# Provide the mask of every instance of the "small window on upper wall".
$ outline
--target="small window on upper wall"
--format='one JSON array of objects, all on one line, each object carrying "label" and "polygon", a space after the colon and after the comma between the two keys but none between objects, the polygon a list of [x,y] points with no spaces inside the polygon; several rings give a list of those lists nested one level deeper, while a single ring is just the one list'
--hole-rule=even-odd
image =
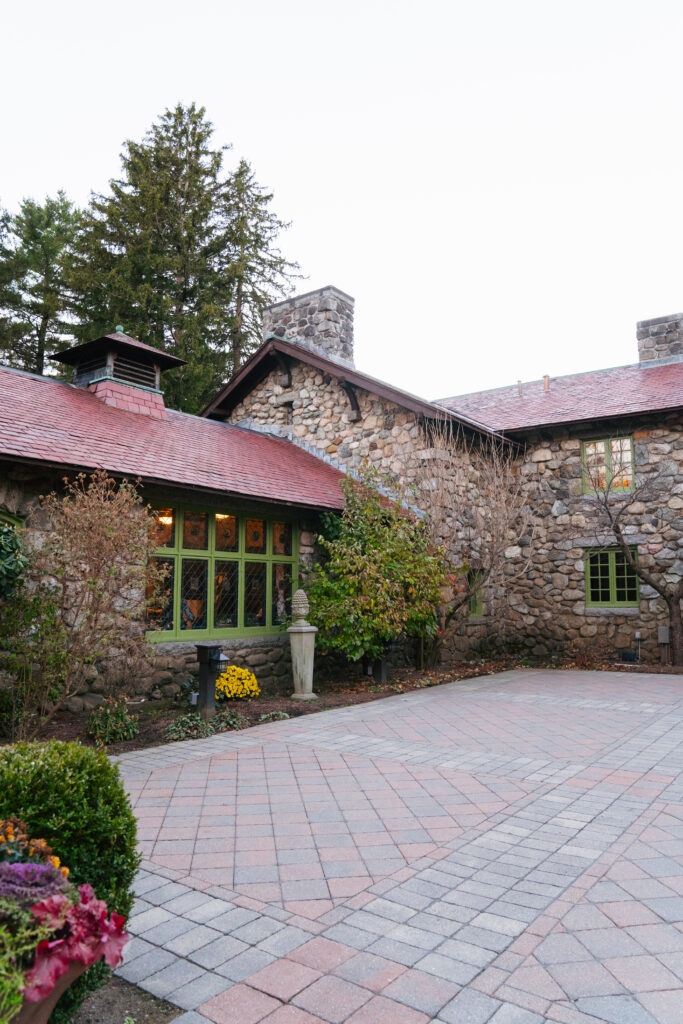
[{"label": "small window on upper wall", "polygon": [[584,493],[594,493],[598,491],[608,491],[619,493],[633,489],[634,463],[632,438],[628,436],[601,439],[583,442],[582,449],[583,475],[583,485]]},{"label": "small window on upper wall", "polygon": [[273,553],[277,555],[284,555],[288,556],[292,554],[292,527],[290,523],[280,522],[273,522]]},{"label": "small window on upper wall", "polygon": [[205,550],[208,546],[208,514],[201,512],[195,512],[185,511],[183,518],[183,548],[188,549]]},{"label": "small window on upper wall", "polygon": [[239,542],[238,531],[238,520],[236,516],[228,514],[215,513],[215,549],[218,551],[237,551]]},{"label": "small window on upper wall", "polygon": [[157,547],[174,547],[175,541],[175,516],[173,508],[159,509],[154,512],[155,524],[155,530],[154,530]]}]

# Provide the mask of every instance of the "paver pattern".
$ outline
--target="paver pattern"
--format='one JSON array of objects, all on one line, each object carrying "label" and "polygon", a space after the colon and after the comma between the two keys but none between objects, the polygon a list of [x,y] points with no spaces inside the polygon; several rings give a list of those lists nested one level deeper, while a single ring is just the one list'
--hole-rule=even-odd
[{"label": "paver pattern", "polygon": [[523,670],[443,686],[230,734],[122,755],[118,760],[138,818],[143,862],[130,929],[133,936],[119,974],[185,1010],[177,1024],[343,1024],[534,1024],[546,1020],[567,1024],[683,1024],[683,676]]}]

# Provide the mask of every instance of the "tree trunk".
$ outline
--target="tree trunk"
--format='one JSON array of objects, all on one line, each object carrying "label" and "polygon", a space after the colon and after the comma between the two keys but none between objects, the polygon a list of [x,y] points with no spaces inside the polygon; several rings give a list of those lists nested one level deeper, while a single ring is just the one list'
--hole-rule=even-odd
[{"label": "tree trunk", "polygon": [[240,368],[242,357],[243,325],[243,283],[240,278],[237,285],[236,294],[235,317],[235,326],[232,339],[232,372],[233,374]]},{"label": "tree trunk", "polygon": [[670,642],[672,665],[679,666],[683,665],[683,621],[681,613],[681,601],[676,593],[668,602],[669,606],[670,634]]},{"label": "tree trunk", "polygon": [[48,314],[44,313],[42,317],[38,331],[38,344],[36,353],[35,366],[34,372],[40,375],[44,373],[46,337],[49,319]]}]

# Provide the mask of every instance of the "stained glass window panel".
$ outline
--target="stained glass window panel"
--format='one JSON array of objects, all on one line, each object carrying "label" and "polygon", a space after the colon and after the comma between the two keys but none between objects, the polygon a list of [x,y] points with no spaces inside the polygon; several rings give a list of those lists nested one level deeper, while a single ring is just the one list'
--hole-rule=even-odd
[{"label": "stained glass window panel", "polygon": [[214,570],[214,625],[215,629],[234,628],[238,626],[239,589],[239,563],[235,561],[220,561],[216,560]]},{"label": "stained glass window panel", "polygon": [[246,519],[246,552],[256,554],[264,554],[266,551],[266,525],[264,521],[260,519]]},{"label": "stained glass window panel", "polygon": [[189,549],[206,550],[208,546],[208,513],[185,512],[183,519],[183,547]]},{"label": "stained glass window panel", "polygon": [[273,552],[275,555],[288,556],[292,555],[292,527],[290,523],[278,522],[273,522]]},{"label": "stained glass window panel", "polygon": [[237,551],[239,542],[238,535],[238,521],[236,516],[224,514],[215,514],[215,550],[227,552]]},{"label": "stained glass window panel", "polygon": [[290,618],[291,608],[292,584],[292,566],[283,564],[273,564],[272,611],[272,622],[273,626],[284,624]]},{"label": "stained glass window panel", "polygon": [[208,561],[201,559],[182,559],[180,607],[181,630],[190,630],[207,629],[207,597]]},{"label": "stained glass window panel", "polygon": [[166,569],[166,574],[163,580],[155,592],[148,588],[148,610],[147,615],[149,623],[156,629],[168,631],[173,629],[173,613],[175,570],[175,558],[159,558],[154,560],[158,566]]},{"label": "stained glass window panel", "polygon": [[244,625],[247,627],[266,626],[266,563],[245,562],[245,592]]},{"label": "stained glass window panel", "polygon": [[154,517],[155,521],[154,530],[155,542],[157,547],[173,547],[175,540],[175,514],[173,509],[159,509],[154,512]]}]

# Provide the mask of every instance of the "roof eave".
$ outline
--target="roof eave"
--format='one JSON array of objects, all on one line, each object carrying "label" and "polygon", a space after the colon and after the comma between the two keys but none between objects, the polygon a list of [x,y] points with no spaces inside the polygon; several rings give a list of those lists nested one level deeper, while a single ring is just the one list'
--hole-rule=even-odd
[{"label": "roof eave", "polygon": [[[445,417],[458,422],[475,432],[499,436],[499,432],[486,425],[447,408],[419,398],[319,354],[314,351],[273,336],[268,338],[218,394],[201,412],[201,416],[208,417],[217,412],[224,401],[240,389],[269,354],[276,352],[290,356],[340,378],[354,385],[428,418]],[[240,399],[239,397],[224,411],[229,412]]]},{"label": "roof eave", "polygon": [[649,408],[645,410],[628,410],[623,412],[588,416],[566,420],[556,420],[516,427],[502,427],[498,430],[506,436],[513,434],[540,430],[574,426],[585,423],[644,417],[667,412],[674,412],[682,409],[679,404]]},{"label": "roof eave", "polygon": [[333,510],[342,509],[344,504],[343,497],[336,503],[292,501],[246,493],[223,488],[212,488],[186,482],[140,474],[133,474],[99,465],[89,465],[37,459],[0,451],[0,462],[9,462],[76,473],[84,471],[93,472],[99,469],[104,469],[115,478],[125,478],[139,480],[145,484],[180,490],[189,491],[230,499],[238,499],[244,502],[254,501],[258,503],[306,511]]}]

